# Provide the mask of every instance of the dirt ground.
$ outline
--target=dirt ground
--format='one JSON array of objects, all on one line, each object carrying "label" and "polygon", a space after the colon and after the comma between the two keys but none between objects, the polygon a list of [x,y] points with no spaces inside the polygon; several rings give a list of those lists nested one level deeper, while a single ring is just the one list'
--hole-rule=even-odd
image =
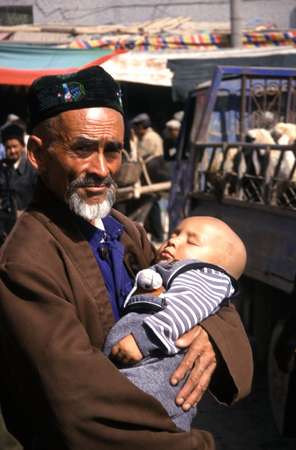
[{"label": "dirt ground", "polygon": [[255,368],[255,374],[252,392],[248,397],[232,407],[219,406],[209,395],[205,396],[199,407],[199,411],[194,422],[194,426],[205,429],[211,432],[215,437],[217,450],[296,450],[296,439],[288,439],[280,436],[275,426],[270,407],[268,396],[266,376],[262,370]]}]

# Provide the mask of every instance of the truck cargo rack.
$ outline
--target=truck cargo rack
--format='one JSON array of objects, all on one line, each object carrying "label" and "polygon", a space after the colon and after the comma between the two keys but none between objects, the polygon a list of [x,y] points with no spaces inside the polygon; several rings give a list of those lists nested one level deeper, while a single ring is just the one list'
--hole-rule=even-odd
[{"label": "truck cargo rack", "polygon": [[[290,146],[277,145],[253,144],[241,142],[202,143],[194,144],[192,150],[200,161],[193,166],[196,168],[194,176],[192,195],[199,193],[211,194],[220,199],[230,199],[245,202],[291,209],[296,210],[296,145]],[[292,155],[294,162],[287,168],[287,157]]]}]

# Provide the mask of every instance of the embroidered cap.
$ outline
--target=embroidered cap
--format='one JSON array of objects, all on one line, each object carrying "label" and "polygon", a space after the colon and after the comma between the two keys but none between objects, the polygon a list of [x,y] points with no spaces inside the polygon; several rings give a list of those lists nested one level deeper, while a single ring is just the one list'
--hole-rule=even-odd
[{"label": "embroidered cap", "polygon": [[44,76],[34,81],[29,90],[28,97],[29,119],[29,125],[28,129],[30,133],[35,126],[44,120],[65,111],[93,107],[106,107],[114,109],[123,114],[123,109],[120,88],[113,78],[101,66],[94,66],[69,74]]}]

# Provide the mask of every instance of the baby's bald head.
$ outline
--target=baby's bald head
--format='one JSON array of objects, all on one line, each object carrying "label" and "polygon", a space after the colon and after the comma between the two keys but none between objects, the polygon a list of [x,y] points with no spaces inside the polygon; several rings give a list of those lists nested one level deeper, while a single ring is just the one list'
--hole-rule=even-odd
[{"label": "baby's bald head", "polygon": [[247,255],[245,245],[237,234],[224,222],[214,217],[204,216],[195,216],[186,218],[182,221],[173,233],[168,241],[161,246],[159,251],[160,259],[172,259],[179,260],[187,258],[195,259],[217,265],[225,270],[236,279],[240,277],[246,267]]}]

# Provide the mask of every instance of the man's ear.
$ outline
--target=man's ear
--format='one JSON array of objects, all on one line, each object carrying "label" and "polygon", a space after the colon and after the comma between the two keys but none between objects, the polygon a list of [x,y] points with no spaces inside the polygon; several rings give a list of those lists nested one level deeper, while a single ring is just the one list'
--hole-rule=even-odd
[{"label": "man's ear", "polygon": [[44,162],[44,152],[42,139],[34,135],[30,135],[27,145],[27,155],[28,159],[33,167],[41,174],[42,170]]}]

